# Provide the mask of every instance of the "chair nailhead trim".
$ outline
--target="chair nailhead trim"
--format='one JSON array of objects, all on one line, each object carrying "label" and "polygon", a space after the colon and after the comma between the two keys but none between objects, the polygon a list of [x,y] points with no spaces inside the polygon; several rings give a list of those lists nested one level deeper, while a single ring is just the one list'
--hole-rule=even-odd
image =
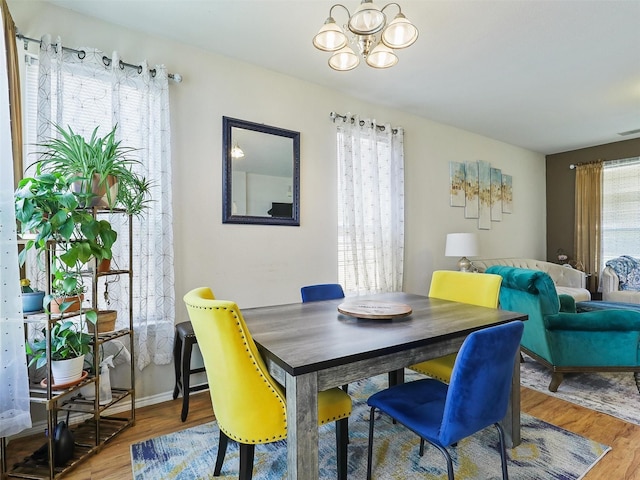
[{"label": "chair nailhead trim", "polygon": [[[242,339],[245,346],[245,351],[254,365],[256,366],[256,370],[262,379],[268,386],[270,391],[278,400],[283,410],[283,420],[286,432],[287,427],[286,412],[286,404],[261,370],[254,356],[251,352],[246,336],[243,331],[238,315],[234,311],[232,315],[236,322],[239,334]],[[266,443],[286,438],[286,435],[279,435],[275,436],[270,439],[244,439],[232,434],[226,430],[220,423],[219,426],[224,433],[230,438],[235,441],[246,444],[255,444]],[[189,307],[204,310],[218,310],[222,309],[228,311],[227,307],[205,307],[192,305],[188,305]]]}]

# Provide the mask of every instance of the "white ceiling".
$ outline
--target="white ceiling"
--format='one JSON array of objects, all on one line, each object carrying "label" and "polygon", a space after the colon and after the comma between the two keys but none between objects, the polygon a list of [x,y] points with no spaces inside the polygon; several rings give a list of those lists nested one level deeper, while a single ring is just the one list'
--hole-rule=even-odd
[{"label": "white ceiling", "polygon": [[[327,64],[329,54],[314,49],[311,40],[328,15],[332,0],[47,0],[58,5],[126,27],[169,38],[338,90],[344,93],[545,154],[549,154],[640,137],[640,132],[622,137],[619,133],[640,129],[640,0],[399,0],[405,15],[417,26],[421,34],[414,46],[398,52],[400,61],[394,68],[379,71],[362,64],[351,72],[333,72]],[[337,24],[347,23],[342,9],[333,10]],[[353,12],[359,0],[340,0]],[[390,16],[395,16],[396,7],[389,7]]]}]

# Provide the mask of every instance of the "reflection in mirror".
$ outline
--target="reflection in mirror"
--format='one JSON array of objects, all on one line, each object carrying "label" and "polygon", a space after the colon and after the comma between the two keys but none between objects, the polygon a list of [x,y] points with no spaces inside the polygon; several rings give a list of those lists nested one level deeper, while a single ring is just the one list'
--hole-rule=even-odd
[{"label": "reflection in mirror", "polygon": [[299,225],[299,184],[300,134],[297,132],[226,117],[223,117],[223,223],[263,224],[282,225]]}]

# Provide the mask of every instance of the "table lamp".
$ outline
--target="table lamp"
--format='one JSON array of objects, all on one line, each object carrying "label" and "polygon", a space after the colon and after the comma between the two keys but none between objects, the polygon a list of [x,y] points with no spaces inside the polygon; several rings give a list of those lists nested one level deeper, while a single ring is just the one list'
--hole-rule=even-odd
[{"label": "table lamp", "polygon": [[445,256],[452,257],[461,257],[457,264],[460,271],[467,272],[471,270],[471,261],[466,257],[468,256],[473,257],[478,255],[478,244],[476,234],[470,233],[453,233],[447,235],[446,241]]}]

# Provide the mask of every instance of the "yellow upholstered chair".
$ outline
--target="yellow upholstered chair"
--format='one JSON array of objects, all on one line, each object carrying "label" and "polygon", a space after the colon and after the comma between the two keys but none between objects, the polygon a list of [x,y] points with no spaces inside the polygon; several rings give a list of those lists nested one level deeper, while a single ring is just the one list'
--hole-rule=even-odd
[{"label": "yellow upholstered chair", "polygon": [[[492,308],[497,308],[502,277],[498,275],[455,271],[434,271],[432,275],[429,297]],[[446,383],[450,381],[451,374],[457,353],[448,355],[410,366],[411,369]]]},{"label": "yellow upholstered chair", "polygon": [[[215,299],[211,290],[205,287],[192,290],[185,295],[184,299],[203,359],[209,385],[214,413],[220,430],[220,438],[214,476],[220,476],[229,438],[240,444],[240,457],[239,480],[248,480],[252,479],[253,461],[255,445],[279,441],[287,437],[286,400],[284,389],[271,376],[249,332],[239,308],[234,302]],[[336,422],[336,432],[338,479],[346,480],[347,460],[347,424],[352,406],[351,398],[338,387],[318,394],[318,424]]]}]

